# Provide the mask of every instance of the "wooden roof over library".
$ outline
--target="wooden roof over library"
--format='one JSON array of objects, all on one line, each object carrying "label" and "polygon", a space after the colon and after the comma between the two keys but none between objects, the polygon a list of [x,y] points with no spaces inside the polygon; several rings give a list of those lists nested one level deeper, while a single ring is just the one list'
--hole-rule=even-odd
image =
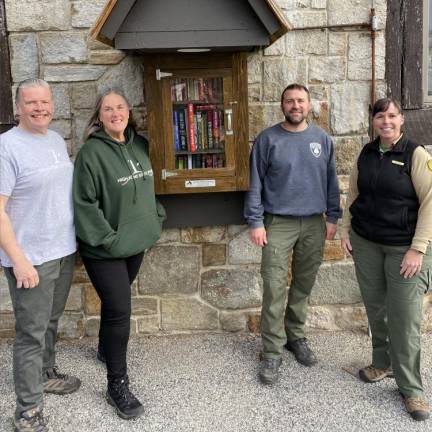
[{"label": "wooden roof over library", "polygon": [[148,52],[169,52],[184,51],[188,52],[249,50],[255,47],[266,47],[290,30],[289,25],[283,13],[273,0],[129,0],[109,0],[91,31],[91,37],[118,49]]}]

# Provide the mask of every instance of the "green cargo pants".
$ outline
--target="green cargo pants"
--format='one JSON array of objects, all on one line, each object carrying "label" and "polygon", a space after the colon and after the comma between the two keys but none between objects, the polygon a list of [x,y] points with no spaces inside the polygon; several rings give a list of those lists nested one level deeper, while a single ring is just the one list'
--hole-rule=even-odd
[{"label": "green cargo pants", "polygon": [[38,273],[40,282],[34,289],[16,288],[16,281],[12,268],[5,268],[5,274],[7,278],[16,321],[15,327],[16,333],[13,350],[13,369],[15,390],[17,397],[15,416],[17,419],[23,411],[42,406],[43,402],[43,371],[55,365],[55,345],[57,334],[58,321],[64,310],[71,284],[75,260],[75,253],[64,258],[56,259],[34,267]]},{"label": "green cargo pants", "polygon": [[430,246],[423,258],[422,268],[419,274],[409,279],[405,279],[400,274],[400,265],[409,246],[386,246],[369,241],[361,237],[351,230],[350,238],[353,249],[353,255],[357,277],[367,314],[372,335],[372,365],[377,368],[384,369],[392,367],[399,390],[407,397],[423,395],[423,388],[420,373],[421,336],[422,306],[424,295],[428,288],[431,281],[432,256]]},{"label": "green cargo pants", "polygon": [[[322,261],[325,239],[326,227],[324,217],[320,215],[305,217],[289,217],[266,214],[264,220],[268,243],[262,250],[261,274],[263,279],[263,298],[261,318],[261,329],[264,357],[277,359],[281,357],[286,340],[293,341],[304,337],[304,325],[306,320],[308,299],[315,281],[317,272]],[[286,305],[289,260],[292,251],[292,280]]]}]

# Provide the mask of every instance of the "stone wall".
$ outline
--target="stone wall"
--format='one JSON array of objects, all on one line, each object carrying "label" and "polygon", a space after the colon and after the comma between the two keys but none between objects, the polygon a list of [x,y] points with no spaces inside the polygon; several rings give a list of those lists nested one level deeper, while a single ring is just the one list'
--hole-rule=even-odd
[{"label": "stone wall", "polygon": [[[282,119],[279,102],[281,90],[290,82],[301,82],[310,88],[313,101],[313,119],[334,138],[343,206],[348,185],[348,176],[356,154],[367,140],[371,68],[370,63],[371,43],[369,31],[347,26],[342,30],[327,29],[301,30],[306,27],[368,22],[369,2],[365,0],[278,0],[294,30],[268,48],[249,54],[249,125],[251,142],[262,129]],[[212,226],[214,227],[165,230],[161,239],[147,254],[133,290],[132,332],[148,334],[200,331],[258,331],[262,284],[259,274],[260,250],[249,242],[246,226]],[[55,99],[56,115],[52,125],[67,141],[70,154],[73,158],[80,146],[83,129],[98,90],[112,84],[123,87],[133,106],[134,113],[141,130],[146,130],[146,108],[143,96],[143,60],[138,56],[132,56],[88,39],[88,32],[105,4],[105,0],[6,0],[6,14],[8,23],[13,83],[29,77],[41,77],[51,83]],[[325,255],[310,302],[309,328],[331,330],[366,328],[367,324],[355,278],[352,261],[344,258],[338,241],[327,241]],[[73,285],[59,333],[64,337],[78,337],[97,334],[99,325],[99,301],[82,266],[78,264]],[[377,33],[376,61],[377,95],[384,96],[385,49],[384,36],[386,0],[377,0],[376,5],[381,27]],[[0,337],[13,335],[13,313],[4,275],[0,272]],[[432,330],[432,296],[425,298],[424,324],[425,330]]]}]

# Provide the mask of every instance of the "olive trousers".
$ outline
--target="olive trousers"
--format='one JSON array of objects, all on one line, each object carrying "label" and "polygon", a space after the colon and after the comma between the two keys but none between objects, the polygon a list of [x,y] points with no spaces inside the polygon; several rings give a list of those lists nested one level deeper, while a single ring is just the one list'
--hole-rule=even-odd
[{"label": "olive trousers", "polygon": [[[319,267],[322,261],[325,239],[326,227],[323,215],[316,215],[305,217],[295,217],[266,214],[264,220],[268,243],[262,249],[261,275],[263,280],[263,298],[261,318],[261,331],[264,357],[277,359],[281,357],[284,346],[288,340],[293,341],[304,337],[304,326],[306,321],[308,300],[314,284]],[[292,252],[292,277],[287,301],[287,291],[289,264],[289,258]]]},{"label": "olive trousers", "polygon": [[356,273],[361,293],[366,310],[372,335],[372,365],[377,368],[384,369],[392,367],[397,384],[401,393],[407,397],[424,395],[420,372],[422,308],[424,293],[428,290],[431,280],[432,257],[430,246],[423,258],[422,268],[420,274],[405,280],[400,273],[400,268],[404,255],[410,246],[386,246],[369,241],[361,237],[351,230],[350,236]]}]

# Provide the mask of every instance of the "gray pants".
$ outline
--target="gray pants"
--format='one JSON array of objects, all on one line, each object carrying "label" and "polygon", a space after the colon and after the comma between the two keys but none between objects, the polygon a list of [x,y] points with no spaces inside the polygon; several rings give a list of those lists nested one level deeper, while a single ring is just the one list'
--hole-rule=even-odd
[{"label": "gray pants", "polygon": [[[287,339],[293,341],[304,337],[304,326],[306,321],[308,301],[323,256],[326,228],[324,217],[320,215],[305,217],[288,217],[266,214],[264,221],[267,233],[267,244],[262,250],[261,274],[263,279],[263,298],[261,320],[261,331],[264,355],[267,358],[280,358]],[[292,252],[292,280],[288,295],[288,303],[286,303],[289,265],[289,257]]]},{"label": "gray pants", "polygon": [[399,390],[407,397],[423,395],[423,387],[420,372],[421,336],[422,305],[425,292],[430,284],[432,258],[430,246],[423,258],[422,268],[419,274],[406,280],[400,274],[400,265],[409,246],[387,246],[368,241],[351,231],[350,235],[357,278],[367,314],[372,335],[372,365],[377,368],[384,369],[392,367]]},{"label": "gray pants", "polygon": [[5,274],[7,278],[16,321],[16,334],[13,351],[13,369],[15,390],[17,398],[15,417],[19,418],[22,411],[43,406],[43,371],[55,365],[55,349],[58,321],[64,310],[71,284],[75,260],[75,253],[66,257],[50,261],[35,267],[38,273],[40,282],[34,289],[16,288],[16,281],[12,268],[5,268]]}]

